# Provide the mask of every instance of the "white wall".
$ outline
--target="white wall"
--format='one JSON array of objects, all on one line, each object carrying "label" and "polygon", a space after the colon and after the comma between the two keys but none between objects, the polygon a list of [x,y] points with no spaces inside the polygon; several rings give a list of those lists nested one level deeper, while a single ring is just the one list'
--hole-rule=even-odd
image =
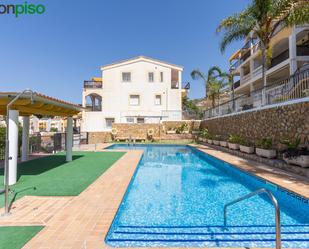
[{"label": "white wall", "polygon": [[[126,122],[126,116],[145,116],[145,122],[152,123],[158,123],[162,115],[162,111],[176,111],[181,112],[182,108],[181,103],[181,71],[179,71],[179,89],[171,89],[171,67],[160,65],[154,62],[153,63],[145,61],[138,61],[132,63],[110,68],[102,72],[103,84],[103,89],[95,90],[91,90],[85,89],[83,95],[83,105],[85,97],[90,93],[97,92],[102,98],[102,112],[84,112],[82,131],[101,131],[106,130],[105,122],[105,118],[115,118],[115,122]],[[129,105],[129,95],[140,95],[140,105],[136,106]],[[122,82],[122,72],[131,72],[131,82]],[[161,94],[161,105],[155,105],[155,95]],[[154,82],[148,82],[148,72],[154,72]],[[163,72],[163,82],[160,82],[160,72]],[[181,119],[181,115],[178,115],[177,119]]]}]

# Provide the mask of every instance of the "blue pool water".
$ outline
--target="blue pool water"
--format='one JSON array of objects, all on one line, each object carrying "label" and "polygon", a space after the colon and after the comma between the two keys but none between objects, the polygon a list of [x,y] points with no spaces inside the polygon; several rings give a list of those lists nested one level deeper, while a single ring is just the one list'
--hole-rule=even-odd
[{"label": "blue pool water", "polygon": [[224,162],[188,146],[146,145],[138,145],[132,146],[118,144],[108,149],[144,149],[144,154],[134,175],[107,235],[106,241],[109,245],[117,247],[135,247],[139,246],[156,247],[174,246],[185,247],[275,247],[275,213],[273,207],[265,196],[256,196],[229,207],[227,214],[227,227],[223,227],[223,208],[226,203],[260,188],[267,188],[275,195],[281,208],[282,242],[283,247],[298,248],[309,248],[309,206],[308,199],[298,196],[256,177],[250,175]]}]

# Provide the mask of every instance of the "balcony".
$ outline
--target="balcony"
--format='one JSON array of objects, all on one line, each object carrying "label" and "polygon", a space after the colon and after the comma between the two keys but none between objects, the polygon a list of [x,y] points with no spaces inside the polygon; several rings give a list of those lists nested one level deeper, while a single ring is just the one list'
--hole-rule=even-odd
[{"label": "balcony", "polygon": [[271,62],[269,68],[271,68],[275,66],[288,59],[289,57],[289,49],[288,49],[284,51],[277,56],[271,59]]},{"label": "balcony", "polygon": [[230,72],[231,72],[237,69],[240,64],[240,60],[238,59],[230,66],[230,70],[229,68]]},{"label": "balcony", "polygon": [[[205,118],[210,118],[212,117],[224,115],[228,113],[235,113],[250,109],[259,108],[263,106],[271,105],[303,98],[309,97],[309,68],[299,72],[298,73],[278,82],[270,85],[264,88],[258,89],[251,92],[249,96],[245,95],[238,96],[233,99],[235,100],[230,100],[205,111]],[[229,109],[229,112],[224,111]],[[234,106],[234,108],[230,108]]]},{"label": "balcony", "polygon": [[84,88],[91,89],[101,89],[103,86],[102,81],[84,81]]},{"label": "balcony", "polygon": [[241,63],[247,60],[251,55],[251,51],[249,48],[249,50],[245,52],[245,53],[241,55]]},{"label": "balcony", "polygon": [[309,56],[309,45],[299,45],[301,46],[297,46],[297,56]]}]

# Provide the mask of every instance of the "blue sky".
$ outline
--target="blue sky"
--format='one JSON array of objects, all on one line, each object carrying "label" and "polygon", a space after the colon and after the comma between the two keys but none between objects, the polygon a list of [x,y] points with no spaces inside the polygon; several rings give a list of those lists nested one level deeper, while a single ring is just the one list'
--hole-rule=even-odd
[{"label": "blue sky", "polygon": [[[33,3],[37,4],[41,3],[46,6],[46,12],[41,15],[28,15],[17,17],[10,15],[0,15],[1,40],[0,81],[0,91],[18,91],[28,88],[59,98],[77,103],[81,102],[83,80],[96,76],[100,76],[100,66],[119,60],[144,55],[184,66],[183,81],[191,81],[190,98],[198,98],[203,96],[204,92],[203,83],[190,79],[190,72],[195,68],[207,71],[210,66],[216,65],[228,70],[228,57],[242,44],[236,43],[229,47],[223,55],[219,50],[219,41],[220,37],[215,34],[215,29],[221,19],[242,9],[248,4],[249,0],[154,0],[62,0],[27,0],[28,4]],[[24,1],[5,0],[0,3],[23,3]]]}]

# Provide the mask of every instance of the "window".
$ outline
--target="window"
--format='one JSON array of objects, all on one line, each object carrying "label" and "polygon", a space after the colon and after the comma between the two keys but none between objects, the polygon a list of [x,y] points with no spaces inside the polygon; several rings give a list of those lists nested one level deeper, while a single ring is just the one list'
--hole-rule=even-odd
[{"label": "window", "polygon": [[130,95],[129,104],[133,106],[136,106],[140,104],[140,96],[138,95]]},{"label": "window", "polygon": [[107,118],[105,119],[106,121],[106,128],[111,129],[112,127],[112,125],[114,122],[115,121],[114,118]]},{"label": "window", "polygon": [[145,119],[143,118],[137,118],[137,123],[145,123]]},{"label": "window", "polygon": [[149,72],[148,75],[148,81],[150,82],[154,82],[154,73],[153,72]]},{"label": "window", "polygon": [[122,81],[125,82],[131,82],[131,73],[129,72],[123,72],[122,75]]},{"label": "window", "polygon": [[127,123],[134,123],[134,117],[127,117],[126,119]]},{"label": "window", "polygon": [[161,95],[155,95],[155,105],[161,105]]},{"label": "window", "polygon": [[160,82],[163,82],[164,80],[163,72],[160,72]]}]

